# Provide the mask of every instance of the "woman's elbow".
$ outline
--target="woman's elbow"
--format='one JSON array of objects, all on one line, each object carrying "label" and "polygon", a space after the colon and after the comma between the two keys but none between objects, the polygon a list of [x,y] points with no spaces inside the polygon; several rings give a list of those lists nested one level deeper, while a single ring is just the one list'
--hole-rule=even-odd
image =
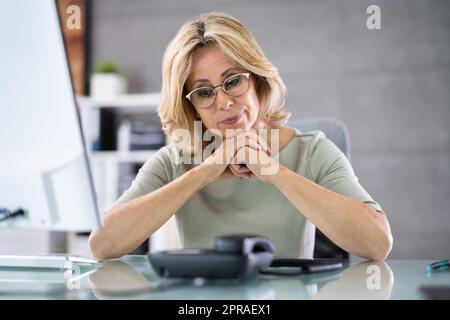
[{"label": "woman's elbow", "polygon": [[373,249],[368,258],[371,260],[376,261],[382,261],[386,259],[390,253],[392,249],[393,245],[393,240],[391,232],[390,233],[390,229],[389,232],[384,233],[379,242],[374,245],[373,244]]},{"label": "woman's elbow", "polygon": [[116,253],[111,242],[104,239],[102,234],[104,231],[100,229],[91,232],[88,242],[91,253],[93,257],[99,260],[106,260],[120,257],[121,255]]},{"label": "woman's elbow", "polygon": [[390,253],[392,249],[393,245],[393,238],[389,223],[384,212],[375,211],[377,219],[376,226],[373,233],[374,237],[371,237],[371,241],[367,244],[369,245],[367,258],[374,261],[382,261],[386,259]]},{"label": "woman's elbow", "polygon": [[102,249],[101,243],[98,239],[98,230],[94,230],[96,231],[92,231],[89,237],[88,242],[89,248],[91,253],[93,257],[99,260],[105,260],[105,251],[103,247]]}]

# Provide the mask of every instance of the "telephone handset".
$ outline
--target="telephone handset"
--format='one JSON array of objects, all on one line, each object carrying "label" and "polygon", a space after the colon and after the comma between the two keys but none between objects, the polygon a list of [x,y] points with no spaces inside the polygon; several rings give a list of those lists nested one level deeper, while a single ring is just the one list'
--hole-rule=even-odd
[{"label": "telephone handset", "polygon": [[193,278],[228,279],[234,278],[247,279],[251,278],[256,275],[263,269],[271,265],[275,249],[273,243],[269,239],[255,235],[227,235],[215,239],[213,249],[186,249],[167,251],[155,252],[148,255],[150,263],[157,274],[163,277],[178,278]]}]

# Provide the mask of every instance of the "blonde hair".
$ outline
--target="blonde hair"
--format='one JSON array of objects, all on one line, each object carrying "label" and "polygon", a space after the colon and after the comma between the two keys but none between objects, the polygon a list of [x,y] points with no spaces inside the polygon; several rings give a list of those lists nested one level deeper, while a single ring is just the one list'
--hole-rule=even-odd
[{"label": "blonde hair", "polygon": [[[291,116],[284,109],[286,94],[286,88],[276,68],[265,56],[262,50],[248,29],[235,18],[228,14],[212,12],[201,15],[184,23],[173,40],[169,44],[164,54],[162,68],[162,76],[163,80],[161,92],[161,102],[157,110],[165,133],[172,139],[178,129],[187,129],[191,136],[194,137],[194,121],[200,120],[196,115],[195,109],[189,100],[185,98],[185,83],[192,69],[193,56],[196,49],[211,44],[216,45],[220,48],[224,55],[239,66],[251,72],[256,77],[255,88],[259,99],[260,107],[265,108],[265,116],[268,121],[279,123],[284,122]],[[191,155],[194,151],[193,142],[186,143],[190,140],[183,139],[184,143],[173,138],[173,142],[182,146],[181,150],[188,151]],[[205,129],[202,124],[202,135]]]}]

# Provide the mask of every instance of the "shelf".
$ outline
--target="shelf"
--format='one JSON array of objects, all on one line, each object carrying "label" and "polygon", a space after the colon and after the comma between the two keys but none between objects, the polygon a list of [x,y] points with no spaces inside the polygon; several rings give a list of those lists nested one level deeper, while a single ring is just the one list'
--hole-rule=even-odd
[{"label": "shelf", "polygon": [[81,107],[102,108],[152,108],[156,109],[160,102],[161,96],[159,92],[154,93],[136,94],[117,95],[113,97],[107,98],[99,98],[87,96],[78,96],[77,99]]},{"label": "shelf", "polygon": [[[93,147],[98,148],[98,142],[108,136],[118,135],[118,131],[121,117],[130,113],[139,113],[139,116],[132,115],[134,118],[139,117],[142,112],[153,116],[160,101],[160,92],[151,93],[119,95],[106,99],[100,99],[95,97],[85,96],[78,96],[77,98],[88,151],[88,155],[92,168],[92,173],[99,209],[103,212],[109,209],[115,202],[123,191],[124,183],[128,181],[130,173],[143,164],[155,154],[157,150],[129,150],[124,151],[114,150],[110,151],[92,150]],[[107,126],[102,126],[102,122],[107,124]],[[110,143],[112,148],[116,143]],[[114,124],[117,120],[118,127]],[[112,122],[103,122],[112,120]]]},{"label": "shelf", "polygon": [[98,151],[90,152],[90,156],[92,160],[97,161],[104,161],[122,163],[143,163],[146,161],[158,151],[156,150],[140,150],[138,151],[130,151],[126,152],[116,151]]}]

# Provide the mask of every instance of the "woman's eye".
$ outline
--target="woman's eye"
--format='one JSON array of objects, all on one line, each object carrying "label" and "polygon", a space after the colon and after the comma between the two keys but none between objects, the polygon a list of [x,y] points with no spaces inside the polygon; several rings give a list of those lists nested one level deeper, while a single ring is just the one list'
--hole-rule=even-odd
[{"label": "woman's eye", "polygon": [[226,88],[230,88],[234,87],[238,85],[240,81],[240,77],[235,77],[237,78],[230,79],[230,80],[226,82],[225,86]]},{"label": "woman's eye", "polygon": [[210,90],[206,88],[204,89],[200,89],[196,91],[197,96],[201,97],[202,98],[209,97],[211,94],[211,90]]}]

